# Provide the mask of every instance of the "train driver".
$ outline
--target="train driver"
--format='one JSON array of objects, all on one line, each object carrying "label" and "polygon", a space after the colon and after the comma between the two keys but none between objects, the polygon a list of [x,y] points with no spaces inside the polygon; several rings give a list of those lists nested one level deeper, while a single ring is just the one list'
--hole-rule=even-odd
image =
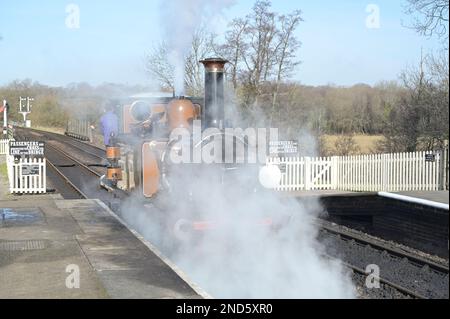
[{"label": "train driver", "polygon": [[104,141],[105,146],[109,146],[111,143],[111,137],[117,136],[118,132],[119,119],[116,113],[114,112],[118,103],[114,101],[107,104],[105,108],[105,112],[100,119],[100,126]]}]

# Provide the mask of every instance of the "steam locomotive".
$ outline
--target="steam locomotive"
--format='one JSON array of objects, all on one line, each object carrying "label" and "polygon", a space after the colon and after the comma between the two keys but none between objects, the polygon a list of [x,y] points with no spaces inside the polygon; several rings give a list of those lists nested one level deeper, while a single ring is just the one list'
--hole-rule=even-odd
[{"label": "steam locomotive", "polygon": [[[190,213],[182,218],[177,215],[177,220],[172,221],[176,234],[183,226],[206,228],[208,221],[202,221],[201,206],[205,196],[214,196],[209,193],[213,190],[220,195],[220,199],[231,200],[245,189],[249,197],[255,192],[262,190],[258,180],[259,165],[245,160],[251,151],[244,135],[227,133],[226,127],[231,125],[225,119],[224,84],[225,68],[227,61],[219,58],[211,58],[200,61],[205,67],[205,98],[158,96],[146,96],[121,107],[120,113],[120,134],[112,139],[113,143],[105,149],[109,163],[106,174],[101,180],[101,185],[109,189],[117,189],[137,195],[137,198],[170,212],[178,210],[181,205],[184,211]],[[211,160],[205,164],[203,156],[208,156]],[[211,145],[217,147],[211,152]],[[226,147],[231,148],[232,152],[227,151]],[[179,162],[174,159],[185,159]]]}]

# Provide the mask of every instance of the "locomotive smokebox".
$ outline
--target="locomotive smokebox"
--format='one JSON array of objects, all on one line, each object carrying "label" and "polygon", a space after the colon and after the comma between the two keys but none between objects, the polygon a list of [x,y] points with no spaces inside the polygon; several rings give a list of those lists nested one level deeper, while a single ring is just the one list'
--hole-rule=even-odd
[{"label": "locomotive smokebox", "polygon": [[200,61],[205,67],[205,103],[201,118],[202,120],[202,125],[203,129],[216,127],[214,128],[224,129],[224,123],[225,114],[224,105],[224,66],[229,61],[219,58],[210,58]]}]

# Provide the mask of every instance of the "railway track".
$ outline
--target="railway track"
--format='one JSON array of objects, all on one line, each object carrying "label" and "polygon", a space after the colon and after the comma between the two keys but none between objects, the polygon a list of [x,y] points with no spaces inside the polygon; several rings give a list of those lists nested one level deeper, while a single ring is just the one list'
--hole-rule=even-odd
[{"label": "railway track", "polygon": [[[327,254],[327,258],[339,258],[343,264],[353,272],[355,281],[359,282],[361,288],[367,276],[365,268],[368,264],[382,264],[383,269],[399,269],[403,268],[413,270],[411,274],[405,274],[400,277],[384,271],[380,277],[381,291],[365,291],[367,295],[375,297],[386,297],[424,299],[429,298],[448,298],[448,265],[443,265],[414,253],[399,248],[355,231],[343,228],[328,222],[322,220],[317,221],[322,237],[332,238],[333,244],[339,246],[337,254]],[[49,167],[60,180],[59,184],[71,190],[73,198],[99,198],[109,205],[117,199],[116,195],[107,192],[99,187],[98,178],[103,174],[91,168],[86,162],[81,161],[79,157],[84,158],[83,154],[99,161],[106,160],[102,149],[63,135],[34,130],[37,134],[48,139],[47,144],[46,156],[48,160]],[[27,132],[20,129],[18,136],[24,138],[28,138]],[[74,149],[74,153],[62,150],[63,145]],[[446,292],[437,282],[446,283]],[[414,274],[420,274],[419,279],[413,279]],[[354,256],[360,257],[358,261]]]},{"label": "railway track", "polygon": [[448,298],[449,269],[447,265],[441,264],[412,252],[395,247],[392,243],[388,243],[368,236],[352,230],[321,220],[316,222],[321,230],[320,236],[325,242],[331,238],[333,247],[340,253],[334,253],[333,257],[341,259],[344,265],[350,269],[357,275],[367,276],[365,269],[368,264],[377,265],[380,269],[380,283],[396,290],[409,298],[419,299],[438,298]]},{"label": "railway track", "polygon": [[449,265],[440,264],[434,261],[425,258],[421,256],[401,249],[394,246],[390,246],[382,241],[366,236],[365,237],[356,232],[343,230],[332,226],[331,224],[321,220],[319,223],[320,227],[328,232],[333,233],[349,240],[353,240],[364,245],[368,245],[374,248],[385,252],[391,255],[402,258],[407,258],[409,262],[413,263],[422,267],[426,266],[432,269],[445,274],[449,273]]},{"label": "railway track", "polygon": [[[66,159],[69,164],[62,165],[58,165],[61,167],[65,167],[63,166],[70,167],[77,166],[81,168],[85,171],[88,172],[98,178],[102,176],[103,175],[94,170],[74,157],[62,150],[49,143],[48,142],[46,146],[51,148],[53,152],[57,152],[60,154]],[[70,164],[72,162],[75,164]]]},{"label": "railway track", "polygon": [[[99,198],[111,207],[113,202],[117,202],[117,194],[108,192],[100,187],[99,182],[99,178],[103,175],[101,171],[92,168],[80,159],[85,154],[89,154],[91,157],[95,155],[98,159],[103,158],[98,154],[94,154],[80,146],[76,147],[73,153],[63,150],[60,144],[67,144],[71,145],[72,143],[65,143],[64,138],[69,140],[61,135],[62,139],[53,137],[57,134],[39,131],[39,137],[46,142],[45,156],[50,169],[48,174],[52,174],[52,182],[55,188],[57,188],[64,198]],[[26,140],[31,138],[35,138],[33,132],[36,132],[22,129],[16,129],[16,138],[20,140]],[[86,148],[91,147],[86,144]]]},{"label": "railway track", "polygon": [[[65,176],[54,164],[47,160],[47,171],[49,175],[49,169],[55,173],[55,175],[50,177],[58,186],[58,190],[63,197],[67,199],[88,199],[87,195],[85,194]],[[58,179],[60,181],[54,181]]]}]

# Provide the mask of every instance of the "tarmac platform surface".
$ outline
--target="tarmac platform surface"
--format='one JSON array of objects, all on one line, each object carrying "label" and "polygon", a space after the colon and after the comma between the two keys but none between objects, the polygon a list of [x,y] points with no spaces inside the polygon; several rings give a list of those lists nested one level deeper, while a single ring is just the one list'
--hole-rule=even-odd
[{"label": "tarmac platform surface", "polygon": [[[0,298],[200,298],[205,297],[194,284],[190,284],[184,274],[162,257],[147,243],[135,233],[131,231],[99,200],[63,200],[56,197],[31,197],[0,201]],[[75,279],[77,268],[79,272],[79,288],[76,288]]]},{"label": "tarmac platform surface", "polygon": [[449,204],[449,191],[405,191],[403,192],[394,192],[397,194],[427,200],[445,204]]}]

